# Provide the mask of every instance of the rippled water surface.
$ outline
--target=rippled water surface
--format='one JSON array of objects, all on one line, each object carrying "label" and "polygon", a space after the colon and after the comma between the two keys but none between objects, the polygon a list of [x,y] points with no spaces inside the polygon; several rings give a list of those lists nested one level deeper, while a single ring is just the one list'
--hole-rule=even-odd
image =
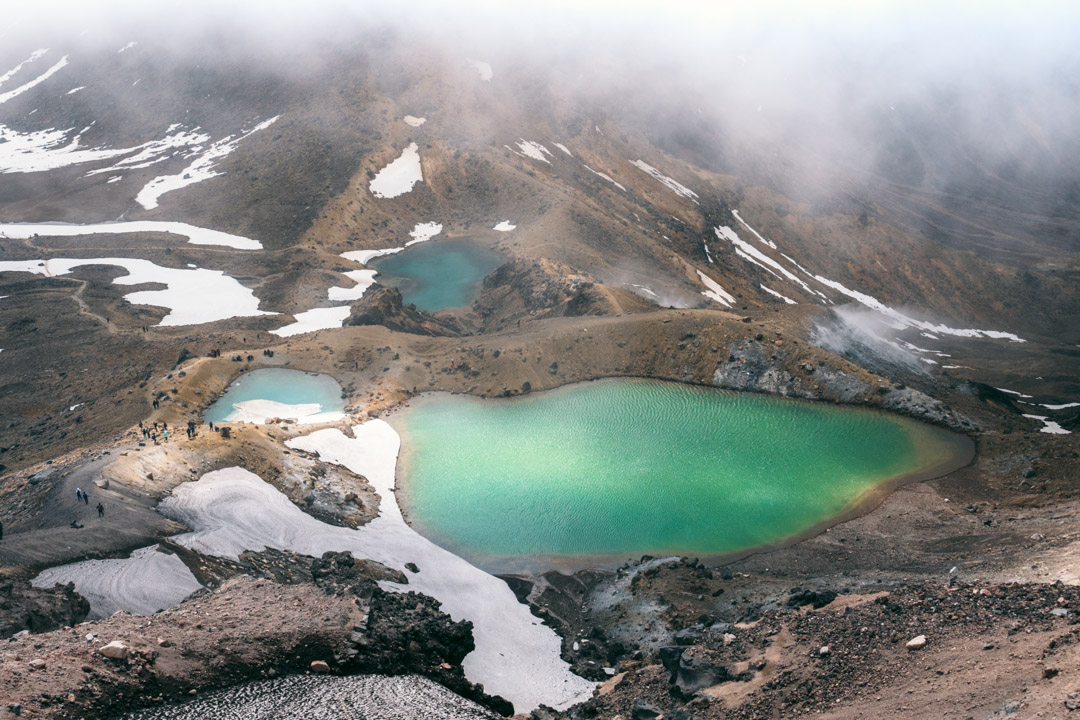
[{"label": "rippled water surface", "polygon": [[398,494],[413,525],[428,537],[479,562],[526,556],[634,556],[642,553],[725,554],[789,540],[878,497],[905,475],[940,474],[968,462],[972,445],[967,438],[903,418],[872,411],[650,381],[608,380],[507,400],[487,400],[439,394],[420,399],[393,419],[404,435]]},{"label": "rippled water surface", "polygon": [[400,253],[377,259],[372,263],[378,272],[377,281],[383,285],[397,288],[402,294],[404,302],[415,304],[418,309],[431,312],[449,308],[463,307],[471,304],[484,277],[497,268],[504,260],[499,254],[474,242],[463,240],[442,240],[417,244]]},{"label": "rippled water surface", "polygon": [[341,397],[342,390],[337,381],[328,375],[316,374],[281,368],[264,368],[245,373],[238,378],[219,399],[209,406],[204,415],[206,421],[214,423],[228,422],[236,411],[235,404],[256,400],[267,400],[288,405],[319,404],[322,412],[341,412],[344,408],[344,401]]}]

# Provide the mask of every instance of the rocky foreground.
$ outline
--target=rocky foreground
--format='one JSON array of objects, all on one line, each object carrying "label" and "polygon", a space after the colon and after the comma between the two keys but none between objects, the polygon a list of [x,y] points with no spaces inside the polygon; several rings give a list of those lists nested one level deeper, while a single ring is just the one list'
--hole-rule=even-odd
[{"label": "rocky foreground", "polygon": [[413,593],[386,593],[378,587],[369,563],[355,562],[350,554],[328,554],[321,559],[299,559],[309,570],[304,584],[285,584],[245,575],[228,580],[215,591],[198,595],[175,608],[148,617],[118,613],[107,619],[36,635],[20,632],[0,647],[0,717],[107,718],[135,708],[185,700],[206,690],[255,679],[298,673],[371,673],[424,675],[462,696],[506,713],[511,710],[506,702],[489,696],[466,680],[459,663],[474,647],[469,623],[451,621],[431,598]]}]

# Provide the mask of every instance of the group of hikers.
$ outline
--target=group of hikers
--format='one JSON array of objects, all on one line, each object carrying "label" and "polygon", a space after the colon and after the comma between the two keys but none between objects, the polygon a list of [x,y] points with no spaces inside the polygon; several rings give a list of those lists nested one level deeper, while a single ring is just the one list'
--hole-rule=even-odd
[{"label": "group of hikers", "polygon": [[[144,439],[151,440],[156,444],[158,443],[158,437],[157,432],[159,428],[159,423],[155,420],[152,427],[144,426],[143,422],[139,421],[140,431]],[[164,442],[168,442],[168,431],[167,422],[160,422]]]},{"label": "group of hikers", "polygon": [[[89,495],[79,487],[75,488],[77,502],[81,502],[86,505],[89,505]],[[96,506],[97,513],[99,518],[104,517],[104,506],[100,501]],[[73,519],[70,524],[70,527],[74,529],[80,529],[84,527],[77,519]]]}]

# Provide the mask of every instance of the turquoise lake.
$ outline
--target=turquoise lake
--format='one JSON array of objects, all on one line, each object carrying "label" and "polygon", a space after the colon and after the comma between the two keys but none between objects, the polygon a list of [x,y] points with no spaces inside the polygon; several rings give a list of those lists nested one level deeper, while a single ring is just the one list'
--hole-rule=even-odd
[{"label": "turquoise lake", "polygon": [[505,258],[494,251],[467,240],[440,240],[420,243],[402,252],[373,260],[372,265],[378,272],[377,281],[382,285],[399,289],[406,304],[412,303],[420,310],[431,312],[471,305],[480,287],[483,278],[504,262]]},{"label": "turquoise lake", "polygon": [[335,378],[326,375],[281,368],[264,368],[245,373],[232,383],[223,395],[207,408],[203,416],[206,421],[217,424],[231,421],[236,412],[234,404],[255,400],[267,400],[288,405],[317,404],[321,406],[321,412],[343,412],[345,401],[341,398],[342,390]]},{"label": "turquoise lake", "polygon": [[908,419],[868,410],[644,380],[603,380],[512,399],[488,400],[439,393],[420,398],[390,419],[403,437],[397,496],[412,526],[434,541],[486,567],[512,567],[514,559],[623,558],[645,554],[732,555],[797,539],[841,518],[872,507],[902,480],[940,476],[970,461],[974,444],[966,437]]}]

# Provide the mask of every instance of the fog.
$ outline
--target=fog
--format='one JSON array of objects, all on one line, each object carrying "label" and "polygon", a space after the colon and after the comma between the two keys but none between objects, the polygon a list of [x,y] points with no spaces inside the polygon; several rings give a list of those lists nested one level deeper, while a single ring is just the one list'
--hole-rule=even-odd
[{"label": "fog", "polygon": [[[866,2],[481,2],[284,2],[159,2],[108,0],[104,2],[41,2],[5,8],[0,57],[12,65],[42,43],[86,49],[137,40],[185,62],[226,58],[285,73],[318,73],[340,48],[376,53],[386,47],[406,58],[411,47],[453,58],[482,58],[494,66],[494,82],[513,87],[539,105],[554,95],[647,136],[659,148],[714,171],[732,174],[825,207],[874,207],[919,231],[972,236],[990,247],[999,241],[973,225],[988,207],[1001,214],[991,236],[1036,238],[1076,250],[1080,173],[1072,161],[1080,152],[1080,56],[1075,39],[1080,28],[1080,6],[1066,2],[994,3]],[[925,192],[943,193],[949,216],[930,228],[910,219],[927,214]]]}]

